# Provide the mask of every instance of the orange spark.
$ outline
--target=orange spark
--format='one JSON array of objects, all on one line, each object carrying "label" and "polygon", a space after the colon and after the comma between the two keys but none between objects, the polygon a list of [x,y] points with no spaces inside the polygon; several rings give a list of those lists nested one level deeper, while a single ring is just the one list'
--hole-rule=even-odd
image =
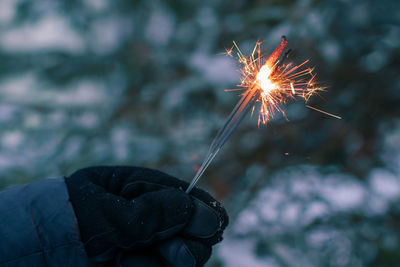
[{"label": "orange spark", "polygon": [[[233,44],[237,51],[238,60],[242,67],[240,71],[242,75],[240,84],[237,86],[244,91],[242,99],[244,106],[251,102],[254,97],[255,101],[260,103],[260,107],[258,123],[266,124],[278,111],[286,117],[285,112],[280,106],[297,97],[303,98],[307,102],[310,97],[320,91],[324,90],[324,87],[319,87],[315,81],[316,74],[313,74],[313,68],[303,66],[309,61],[307,60],[297,66],[290,62],[285,64],[288,54],[285,50],[287,43],[287,39],[283,36],[280,43],[270,56],[267,59],[261,52],[261,42],[257,42],[250,56],[245,56],[234,41]],[[232,48],[227,50],[227,54],[232,55]]]},{"label": "orange spark", "polygon": [[342,117],[335,115],[325,111],[319,109],[308,105],[306,105],[306,107],[314,110],[329,116],[333,117],[337,119],[342,119]]},{"label": "orange spark", "polygon": [[225,48],[225,52],[221,54],[224,54],[228,56],[232,56],[233,51],[234,49],[234,45],[230,48]]}]

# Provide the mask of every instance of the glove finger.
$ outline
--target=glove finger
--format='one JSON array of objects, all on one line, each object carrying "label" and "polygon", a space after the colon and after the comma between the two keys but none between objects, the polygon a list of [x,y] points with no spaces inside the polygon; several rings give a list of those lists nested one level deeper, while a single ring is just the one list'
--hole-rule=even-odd
[{"label": "glove finger", "polygon": [[78,177],[80,181],[86,180],[103,187],[109,192],[114,194],[119,195],[127,184],[137,181],[145,181],[150,183],[163,185],[169,187],[184,189],[186,189],[189,184],[165,173],[155,170],[146,168],[125,166],[96,166],[78,170],[69,177],[73,179]]},{"label": "glove finger", "polygon": [[128,175],[132,171],[127,168],[123,168],[119,169],[118,167],[108,166],[95,166],[93,167],[84,168],[78,170],[69,176],[68,179],[70,184],[78,184],[82,186],[82,182],[83,183],[89,186],[94,184],[103,188],[108,192],[115,194],[119,192],[121,185],[120,180],[124,175]]},{"label": "glove finger", "polygon": [[170,240],[162,242],[161,244],[157,245],[157,249],[160,254],[165,261],[170,265],[174,267],[190,267],[203,266],[211,256],[211,246],[208,246],[200,242],[185,239],[176,237]]},{"label": "glove finger", "polygon": [[[131,169],[130,174],[123,179],[124,186],[128,185],[133,182],[138,181],[146,182],[156,184],[162,185],[167,187],[171,187],[179,189],[184,190],[188,187],[188,183],[160,171],[146,168],[136,167]],[[118,172],[120,168],[121,169],[130,168],[128,167],[118,167]]]},{"label": "glove finger", "polygon": [[125,185],[122,189],[119,195],[127,199],[133,199],[138,197],[146,193],[148,193],[163,190],[168,189],[168,187],[163,185],[150,182],[146,181],[134,181]]},{"label": "glove finger", "polygon": [[162,258],[159,256],[157,251],[153,250],[138,250],[140,251],[128,252],[120,252],[117,256],[113,265],[113,266],[122,267],[164,267],[165,265],[163,262]]},{"label": "glove finger", "polygon": [[217,235],[222,230],[223,222],[221,221],[220,214],[215,210],[200,200],[192,197],[192,199],[194,206],[193,214],[189,222],[185,227],[183,231],[184,234],[189,237],[193,237],[201,239],[210,239]]},{"label": "glove finger", "polygon": [[105,194],[109,197],[103,204],[103,213],[110,225],[117,230],[119,234],[113,236],[115,244],[122,248],[142,248],[148,246],[157,241],[167,239],[182,230],[189,221],[192,214],[193,204],[189,196],[183,192],[174,188],[170,188],[144,194],[130,201],[124,198],[110,194]]},{"label": "glove finger", "polygon": [[194,237],[200,239],[204,242],[209,245],[213,245],[221,241],[223,232],[227,226],[229,222],[229,218],[226,211],[218,201],[217,201],[206,192],[202,190],[195,188],[191,193],[194,206],[194,209],[192,217],[190,221],[184,230],[184,235],[186,235],[190,238]]}]

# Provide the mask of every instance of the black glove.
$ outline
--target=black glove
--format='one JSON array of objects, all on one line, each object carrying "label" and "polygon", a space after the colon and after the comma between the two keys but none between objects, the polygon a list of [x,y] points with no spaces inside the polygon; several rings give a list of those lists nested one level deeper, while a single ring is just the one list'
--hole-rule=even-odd
[{"label": "black glove", "polygon": [[228,218],[226,212],[217,201],[204,191],[195,188],[189,196],[182,191],[187,187],[187,183],[158,171],[143,168],[127,167],[94,167],[79,170],[66,179],[71,201],[75,211],[83,241],[90,260],[102,263],[117,259],[118,265],[133,264],[137,266],[144,262],[151,260],[160,264],[170,264],[174,266],[202,266],[208,259],[211,253],[211,246],[222,240],[222,233],[228,223]]},{"label": "black glove", "polygon": [[195,241],[178,237],[165,241],[160,244],[156,244],[145,249],[132,251],[133,252],[120,252],[112,265],[115,266],[128,267],[162,267],[166,266],[181,267],[188,267],[203,266],[209,258],[211,254],[211,246],[206,245],[200,241]]}]

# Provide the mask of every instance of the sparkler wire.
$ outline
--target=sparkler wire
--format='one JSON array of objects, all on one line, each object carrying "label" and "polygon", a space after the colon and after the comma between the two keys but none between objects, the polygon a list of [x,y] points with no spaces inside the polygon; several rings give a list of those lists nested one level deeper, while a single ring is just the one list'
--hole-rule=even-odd
[{"label": "sparkler wire", "polygon": [[226,121],[224,125],[219,131],[211,144],[206,157],[203,162],[201,166],[196,173],[189,186],[186,191],[187,195],[191,191],[207,168],[223,146],[249,111],[256,101],[255,90],[249,90],[244,94],[231,113]]}]

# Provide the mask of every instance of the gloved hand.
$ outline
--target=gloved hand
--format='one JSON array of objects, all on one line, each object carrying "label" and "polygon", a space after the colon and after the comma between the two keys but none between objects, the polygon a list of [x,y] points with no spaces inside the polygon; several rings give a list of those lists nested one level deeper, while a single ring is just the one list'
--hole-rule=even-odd
[{"label": "gloved hand", "polygon": [[144,168],[128,167],[93,167],[79,170],[66,179],[69,194],[79,225],[82,240],[89,258],[93,261],[100,263],[105,263],[111,260],[121,266],[148,264],[152,261],[153,266],[202,266],[208,259],[211,253],[211,246],[222,240],[222,233],[228,223],[228,217],[225,211],[216,200],[204,191],[196,188],[188,195],[183,191],[189,184],[161,172]]}]

